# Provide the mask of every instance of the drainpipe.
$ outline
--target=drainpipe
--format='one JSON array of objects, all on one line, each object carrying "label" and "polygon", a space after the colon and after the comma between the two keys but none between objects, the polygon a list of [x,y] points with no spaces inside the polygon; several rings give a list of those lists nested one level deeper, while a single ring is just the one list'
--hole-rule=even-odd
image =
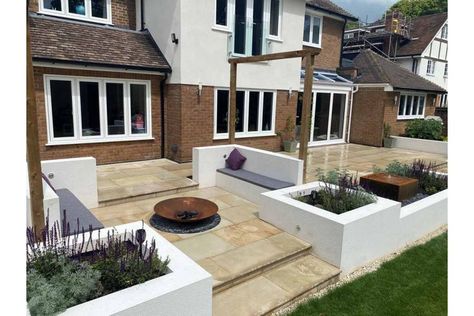
[{"label": "drainpipe", "polygon": [[160,104],[161,124],[161,158],[164,158],[165,154],[165,94],[164,96],[165,82],[168,77],[168,72],[167,74],[166,72],[164,77],[160,82]]},{"label": "drainpipe", "polygon": [[344,41],[345,28],[347,23],[347,18],[345,18],[342,30],[341,42],[340,55],[339,67],[342,67],[342,61]]},{"label": "drainpipe", "polygon": [[140,18],[141,26],[141,30],[142,32],[145,28],[144,15],[144,0],[140,0],[140,9],[141,13],[140,11],[141,20]]},{"label": "drainpipe", "polygon": [[359,88],[356,84],[355,89],[355,91],[353,88],[350,98],[350,107],[349,120],[348,131],[347,138],[347,142],[350,143],[351,125],[352,120],[353,102],[353,95],[358,92]]}]

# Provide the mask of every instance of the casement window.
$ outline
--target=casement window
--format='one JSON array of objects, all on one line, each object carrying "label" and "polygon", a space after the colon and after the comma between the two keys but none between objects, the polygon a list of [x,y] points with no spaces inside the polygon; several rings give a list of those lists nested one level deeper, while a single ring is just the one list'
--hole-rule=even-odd
[{"label": "casement window", "polygon": [[441,34],[441,38],[443,39],[447,39],[448,35],[448,25],[446,24],[442,27]]},{"label": "casement window", "polygon": [[429,75],[434,75],[435,71],[435,67],[436,63],[434,60],[428,60],[427,63],[427,67],[426,74]]},{"label": "casement window", "polygon": [[448,76],[448,65],[446,62],[444,69],[444,77],[447,78]]},{"label": "casement window", "polygon": [[228,32],[232,34],[229,38],[229,53],[240,56],[260,55],[266,53],[267,44],[267,40],[280,40],[282,17],[282,0],[216,0],[214,28],[219,30]]},{"label": "casement window", "polygon": [[410,119],[423,118],[424,116],[425,104],[426,96],[425,94],[411,93],[401,93],[400,96],[399,106],[398,113],[398,119]]},{"label": "casement window", "polygon": [[120,80],[100,78],[45,76],[45,87],[48,133],[49,144],[70,144],[96,142],[119,141],[146,139],[151,139],[151,93],[149,81],[133,80]]},{"label": "casement window", "polygon": [[412,67],[412,72],[416,74],[418,73],[418,68],[419,60],[415,58],[414,60],[413,58]]},{"label": "casement window", "polygon": [[321,47],[322,27],[323,16],[318,16],[306,14],[305,17],[304,22],[303,41],[305,46]]},{"label": "casement window", "polygon": [[111,0],[39,0],[39,12],[41,13],[77,19],[110,24],[112,22],[111,13]]},{"label": "casement window", "polygon": [[[236,137],[250,137],[274,135],[275,131],[275,112],[276,94],[271,91],[243,90],[238,90],[236,94],[236,112],[235,125]],[[223,139],[228,138],[229,93],[228,89],[215,89],[215,95],[214,118],[214,139]]]}]

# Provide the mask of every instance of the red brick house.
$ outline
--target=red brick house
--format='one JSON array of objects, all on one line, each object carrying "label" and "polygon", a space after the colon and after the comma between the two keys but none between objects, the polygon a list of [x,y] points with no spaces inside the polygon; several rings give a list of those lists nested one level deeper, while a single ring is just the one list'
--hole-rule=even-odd
[{"label": "red brick house", "polygon": [[406,124],[409,120],[423,118],[430,115],[434,115],[437,96],[446,92],[443,88],[401,67],[397,64],[383,57],[369,49],[360,52],[353,62],[353,66],[357,69],[358,74],[353,80],[359,90],[353,94],[352,120],[350,134],[350,142],[373,146],[382,146],[384,128],[384,124],[390,124],[392,135],[400,135],[404,133]]}]

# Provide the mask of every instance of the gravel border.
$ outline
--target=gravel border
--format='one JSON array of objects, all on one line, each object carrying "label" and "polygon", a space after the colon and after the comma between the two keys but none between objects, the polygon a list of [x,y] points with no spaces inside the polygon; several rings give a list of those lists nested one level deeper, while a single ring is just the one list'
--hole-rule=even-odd
[{"label": "gravel border", "polygon": [[398,256],[403,252],[410,248],[424,244],[433,238],[438,236],[447,231],[447,225],[446,225],[432,232],[417,240],[406,245],[395,252],[371,262],[368,264],[348,274],[335,283],[319,291],[311,293],[304,297],[299,299],[287,306],[275,311],[270,315],[275,316],[281,316],[286,315],[293,311],[300,305],[314,298],[320,298],[330,291],[347,283],[349,283],[362,276],[377,270],[383,263],[391,260]]}]

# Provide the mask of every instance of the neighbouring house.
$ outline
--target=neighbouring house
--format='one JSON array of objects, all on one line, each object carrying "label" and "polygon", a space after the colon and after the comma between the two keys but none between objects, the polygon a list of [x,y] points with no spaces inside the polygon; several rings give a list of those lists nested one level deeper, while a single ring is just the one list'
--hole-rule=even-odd
[{"label": "neighbouring house", "polygon": [[171,68],[148,31],[142,30],[137,20],[135,0],[90,0],[78,1],[56,0],[38,0],[29,2],[29,21],[36,93],[41,160],[86,156],[94,156],[99,164],[106,163],[159,158],[163,157],[162,116],[162,86]]},{"label": "neighbouring house", "polygon": [[405,130],[406,122],[410,120],[424,118],[435,113],[437,95],[447,93],[443,88],[383,57],[372,50],[368,49],[361,51],[353,61],[353,65],[357,70],[357,74],[353,79],[358,91],[353,94],[353,102],[350,135],[350,142],[355,143],[374,146],[382,146],[384,134],[384,124],[390,125],[392,135],[402,135]]},{"label": "neighbouring house", "polygon": [[[310,145],[347,142],[352,82],[335,72],[340,67],[344,31],[347,21],[357,21],[354,16],[327,0],[200,0],[88,0],[80,1],[58,0],[30,0],[29,18],[36,89],[41,159],[94,156],[99,164],[161,158],[165,157],[180,162],[191,161],[193,147],[228,143],[229,58],[297,50],[307,47],[320,47],[322,52],[315,58],[314,87]],[[294,59],[241,65],[238,69],[236,142],[240,144],[275,151],[281,150],[281,138],[276,134],[284,129],[288,117],[301,124],[301,105],[298,92],[303,90],[301,59]]]},{"label": "neighbouring house", "polygon": [[[368,48],[394,61],[402,67],[448,90],[448,27],[447,12],[411,18],[405,17],[399,12],[388,12],[383,19],[358,28],[346,31],[344,37],[343,58],[353,60],[361,50]],[[448,96],[445,92],[437,98],[437,106],[446,107],[448,103]]]}]

